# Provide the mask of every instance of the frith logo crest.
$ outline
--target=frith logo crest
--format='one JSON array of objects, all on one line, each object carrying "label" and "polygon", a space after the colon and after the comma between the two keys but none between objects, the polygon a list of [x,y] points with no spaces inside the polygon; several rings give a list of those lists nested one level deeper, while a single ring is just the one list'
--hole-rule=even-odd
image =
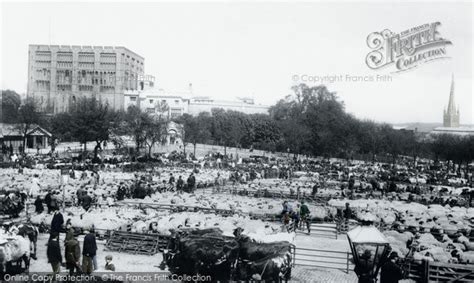
[{"label": "frith logo crest", "polygon": [[438,21],[430,24],[426,24],[416,27],[410,29],[400,33],[394,33],[387,29],[381,32],[372,32],[367,38],[367,45],[372,50],[366,57],[366,63],[369,68],[374,69],[379,69],[386,67],[395,66],[394,72],[400,72],[415,68],[422,64],[430,61],[449,58],[447,55],[446,45],[452,44],[450,41],[441,37],[437,29],[441,25]]}]

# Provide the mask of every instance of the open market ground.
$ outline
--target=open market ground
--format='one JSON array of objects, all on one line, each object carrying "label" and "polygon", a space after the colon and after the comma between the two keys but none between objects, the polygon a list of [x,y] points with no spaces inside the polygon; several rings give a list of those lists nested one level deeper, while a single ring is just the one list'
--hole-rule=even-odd
[{"label": "open market ground", "polygon": [[[109,255],[113,255],[113,262],[116,268],[116,272],[164,272],[158,267],[162,260],[162,254],[159,253],[152,256],[144,255],[137,255],[125,253],[109,251],[105,250],[105,241],[97,240],[98,251],[97,256],[98,269],[94,272],[99,272],[104,271],[105,261],[105,256]],[[357,278],[353,271],[346,272],[341,270],[309,267],[299,266],[295,266],[292,272],[292,281],[297,282],[357,282]],[[321,249],[339,251],[349,251],[349,247],[346,236],[342,236],[337,239],[320,238],[310,235],[298,234],[295,241],[296,246],[315,249]],[[52,270],[50,265],[47,261],[46,255],[47,243],[49,235],[40,233],[37,244],[37,250],[38,260],[31,260],[30,272],[51,272]],[[65,267],[61,267],[61,274],[65,275],[69,272]],[[79,236],[78,239],[82,249],[83,240],[83,236]],[[63,242],[65,235],[61,233],[60,242]],[[64,247],[61,245],[62,253],[64,253]]]}]

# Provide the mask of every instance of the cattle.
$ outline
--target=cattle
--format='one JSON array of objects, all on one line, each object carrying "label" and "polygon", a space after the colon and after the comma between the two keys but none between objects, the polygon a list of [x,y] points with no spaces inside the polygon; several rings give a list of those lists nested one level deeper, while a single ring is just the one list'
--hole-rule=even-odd
[{"label": "cattle", "polygon": [[291,266],[292,260],[291,245],[287,242],[259,243],[244,238],[239,241],[239,265],[237,271],[238,280],[260,280],[274,282],[278,282],[284,279],[285,281],[291,279]]},{"label": "cattle", "polygon": [[218,229],[206,229],[202,230],[192,229],[186,229],[173,234],[171,241],[168,246],[170,250],[165,252],[164,257],[165,262],[168,266],[170,271],[175,274],[198,274],[206,276],[209,275],[213,280],[224,281],[229,281],[238,257],[238,243],[231,237],[222,236],[222,232]]},{"label": "cattle", "polygon": [[291,245],[287,242],[259,243],[239,234],[234,237],[223,236],[221,230],[214,228],[200,230],[196,229],[185,229],[172,232],[168,248],[164,251],[162,269],[166,264],[170,272],[174,274],[184,274],[191,275],[195,274],[211,276],[213,281],[225,281],[234,280],[238,281],[261,280],[278,282],[282,280],[289,280],[291,276],[291,266],[292,262]]}]

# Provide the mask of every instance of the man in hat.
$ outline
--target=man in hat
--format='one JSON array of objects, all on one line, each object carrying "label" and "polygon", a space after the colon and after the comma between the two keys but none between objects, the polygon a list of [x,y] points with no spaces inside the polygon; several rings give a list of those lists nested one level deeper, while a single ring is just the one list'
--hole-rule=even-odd
[{"label": "man in hat", "polygon": [[84,210],[88,211],[92,204],[92,197],[86,192],[88,191],[85,191],[82,199],[82,206],[84,209]]},{"label": "man in hat", "polygon": [[187,180],[187,184],[189,192],[193,192],[195,187],[196,181],[194,174],[195,173],[191,173]]},{"label": "man in hat", "polygon": [[182,192],[184,185],[184,179],[183,181],[182,176],[179,176],[178,178],[176,187],[178,192]]},{"label": "man in hat", "polygon": [[79,242],[78,242],[73,233],[67,233],[66,235],[65,250],[66,268],[69,270],[69,274],[72,275],[76,272],[80,272],[80,263],[79,265],[81,253]]},{"label": "man in hat", "polygon": [[87,274],[91,274],[93,270],[93,259],[96,255],[97,248],[96,239],[94,232],[90,228],[90,232],[86,230],[83,245],[83,253],[82,251],[83,259],[83,272]]},{"label": "man in hat", "polygon": [[383,265],[381,269],[380,280],[381,283],[397,283],[400,281],[399,280],[403,279],[403,271],[396,263],[398,256],[397,252],[392,252],[389,257],[389,260]]},{"label": "man in hat", "polygon": [[38,214],[40,214],[44,211],[43,202],[43,201],[39,195],[38,195],[34,203],[35,208],[35,212]]},{"label": "man in hat", "polygon": [[310,228],[311,222],[310,211],[304,200],[301,202],[300,210],[301,224],[302,225],[306,224],[308,232],[309,235],[311,230]]},{"label": "man in hat", "polygon": [[51,188],[49,186],[48,188],[48,192],[45,196],[44,200],[47,206],[48,210],[48,214],[52,212],[52,208],[51,204],[52,196]]},{"label": "man in hat", "polygon": [[50,237],[49,242],[48,240],[47,254],[48,262],[51,264],[53,272],[53,278],[57,277],[56,276],[60,271],[60,267],[62,262],[62,258],[60,249],[59,240],[59,233],[53,232]]},{"label": "man in hat", "polygon": [[55,209],[51,224],[51,234],[56,233],[59,235],[59,233],[61,233],[63,229],[62,227],[64,223],[64,219],[62,214],[61,213],[58,209]]}]

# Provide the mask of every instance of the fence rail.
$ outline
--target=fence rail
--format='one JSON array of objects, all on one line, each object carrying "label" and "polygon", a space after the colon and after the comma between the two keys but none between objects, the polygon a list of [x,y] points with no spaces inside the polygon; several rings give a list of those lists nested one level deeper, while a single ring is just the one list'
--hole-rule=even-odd
[{"label": "fence rail", "polygon": [[316,249],[302,248],[296,247],[295,258],[295,265],[311,267],[315,267],[335,269],[342,270],[347,273],[355,267],[352,261],[352,257],[351,253],[347,252]]}]

